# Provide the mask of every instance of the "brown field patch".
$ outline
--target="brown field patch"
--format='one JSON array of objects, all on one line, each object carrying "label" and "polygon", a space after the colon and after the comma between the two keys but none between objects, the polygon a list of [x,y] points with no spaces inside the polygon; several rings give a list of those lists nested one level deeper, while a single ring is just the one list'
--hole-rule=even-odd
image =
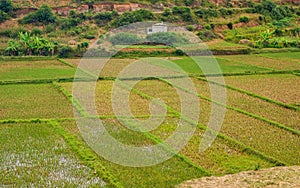
[{"label": "brown field patch", "polygon": [[230,77],[226,77],[226,84],[245,90],[255,93],[262,96],[266,97],[288,104],[300,104],[300,97],[299,93],[300,89],[300,81],[299,77],[292,75],[260,75],[258,76],[254,75],[252,76],[242,76]]}]

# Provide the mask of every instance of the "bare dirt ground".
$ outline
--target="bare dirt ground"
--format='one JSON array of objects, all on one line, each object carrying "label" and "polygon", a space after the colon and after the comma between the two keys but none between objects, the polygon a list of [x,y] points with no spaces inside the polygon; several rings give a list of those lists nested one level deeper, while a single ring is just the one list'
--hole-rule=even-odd
[{"label": "bare dirt ground", "polygon": [[262,187],[273,188],[277,187],[300,188],[300,166],[294,166],[292,167],[279,167],[267,169],[263,169],[258,171],[249,171],[243,172],[236,174],[228,175],[221,177],[205,177],[201,179],[193,180],[188,181],[183,183],[178,186],[180,188],[199,188],[197,187],[206,188],[212,188],[210,187],[219,188],[231,188]]}]

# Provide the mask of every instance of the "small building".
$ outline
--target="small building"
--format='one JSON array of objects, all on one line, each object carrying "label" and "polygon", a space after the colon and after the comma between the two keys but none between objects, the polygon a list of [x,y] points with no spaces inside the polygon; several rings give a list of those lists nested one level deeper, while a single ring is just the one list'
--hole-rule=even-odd
[{"label": "small building", "polygon": [[151,34],[161,32],[168,32],[168,26],[166,24],[162,23],[158,23],[156,24],[155,24],[151,27],[147,28],[147,34]]}]

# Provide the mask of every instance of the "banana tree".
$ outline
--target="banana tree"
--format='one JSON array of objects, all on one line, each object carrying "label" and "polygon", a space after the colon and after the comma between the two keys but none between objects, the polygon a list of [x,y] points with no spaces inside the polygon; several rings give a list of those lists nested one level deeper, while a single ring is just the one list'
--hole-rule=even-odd
[{"label": "banana tree", "polygon": [[32,46],[31,41],[31,37],[29,33],[25,32],[26,33],[19,32],[19,33],[18,37],[20,42],[21,42],[21,44],[24,48],[26,52],[25,51],[25,55],[31,54],[31,50],[30,47]]},{"label": "banana tree", "polygon": [[261,34],[261,37],[260,35],[263,44],[264,46],[268,46],[270,39],[271,39],[274,32],[270,32],[269,28],[268,30],[267,30]]},{"label": "banana tree", "polygon": [[46,39],[38,37],[34,37],[33,39],[34,47],[35,51],[36,49],[37,54],[42,55],[43,51],[46,47],[46,45],[48,42]]},{"label": "banana tree", "polygon": [[10,40],[9,42],[9,46],[4,50],[7,52],[11,55],[17,55],[18,53],[18,49],[19,51],[20,46],[19,42],[15,40]]},{"label": "banana tree", "polygon": [[46,41],[48,42],[45,44],[45,47],[49,54],[51,52],[52,57],[54,54],[55,46],[53,42]]}]

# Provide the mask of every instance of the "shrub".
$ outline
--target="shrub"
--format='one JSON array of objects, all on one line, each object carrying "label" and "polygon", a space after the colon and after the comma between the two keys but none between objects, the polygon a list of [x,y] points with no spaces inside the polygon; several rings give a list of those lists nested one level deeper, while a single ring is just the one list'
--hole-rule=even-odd
[{"label": "shrub", "polygon": [[185,28],[189,31],[194,31],[194,27],[191,25],[189,25]]},{"label": "shrub", "polygon": [[167,7],[164,11],[159,17],[160,20],[166,22],[175,22],[179,20],[177,19],[176,16],[173,15],[172,11],[168,8]]},{"label": "shrub", "polygon": [[209,41],[215,38],[217,38],[216,36],[212,31],[208,30],[203,30],[205,31],[199,31],[197,34],[198,37],[203,41]]},{"label": "shrub", "polygon": [[97,38],[93,35],[88,33],[86,35],[85,33],[82,37],[89,40]]},{"label": "shrub", "polygon": [[59,57],[61,58],[65,58],[70,57],[73,55],[74,51],[70,46],[64,46],[60,49],[59,53]]},{"label": "shrub", "polygon": [[21,32],[22,33],[28,32],[29,34],[29,31],[24,28],[20,27],[16,28],[8,29],[4,30],[0,30],[0,36],[3,36],[13,38],[17,38],[19,33]]},{"label": "shrub", "polygon": [[188,7],[179,7],[175,6],[172,11],[174,15],[176,15],[180,16],[183,21],[187,22],[191,22],[193,21],[192,12],[191,14],[191,9]]},{"label": "shrub", "polygon": [[300,27],[299,27],[292,29],[289,31],[293,37],[294,36],[299,37],[300,35]]},{"label": "shrub", "polygon": [[274,32],[275,35],[278,36],[282,36],[283,35],[283,31],[280,29],[276,28]]},{"label": "shrub", "polygon": [[249,18],[245,16],[243,16],[239,18],[239,22],[246,23],[250,22],[249,21]]},{"label": "shrub", "polygon": [[43,34],[43,31],[37,28],[33,28],[31,32],[31,35],[39,35]]},{"label": "shrub", "polygon": [[136,11],[130,12],[126,12],[124,13],[112,22],[111,25],[114,27],[119,27],[121,26],[130,24],[136,22],[140,22],[146,20],[152,20],[154,18],[154,14],[151,11],[143,9],[141,9]]},{"label": "shrub", "polygon": [[112,12],[101,12],[95,15],[93,18],[95,20],[97,25],[99,26],[103,26],[112,20],[119,15],[118,14],[118,13],[114,11]]},{"label": "shrub", "polygon": [[68,30],[74,27],[76,27],[80,22],[81,24],[81,20],[77,18],[67,18],[69,19],[64,19],[59,22],[61,22],[60,24],[60,28],[63,30]]},{"label": "shrub", "polygon": [[26,16],[21,20],[20,21],[21,24],[37,23],[41,23],[45,25],[47,24],[54,23],[56,19],[56,18],[53,14],[50,7],[44,4],[38,10],[33,13],[30,14]]},{"label": "shrub", "polygon": [[226,17],[233,14],[233,11],[230,9],[221,8],[219,11],[220,15],[225,18]]},{"label": "shrub", "polygon": [[285,19],[277,20],[272,21],[272,23],[271,24],[277,27],[283,27],[281,28],[291,26],[292,20],[291,18],[283,18]]},{"label": "shrub", "polygon": [[129,33],[125,33],[126,32],[122,33],[119,33],[107,39],[114,45],[118,44],[120,45],[124,45],[137,44],[141,41],[136,34]]},{"label": "shrub", "polygon": [[175,51],[175,55],[182,56],[186,54],[181,50],[181,49],[178,49]]},{"label": "shrub", "polygon": [[0,10],[0,23],[1,23],[11,18],[10,17],[6,12],[5,12]]},{"label": "shrub", "polygon": [[186,43],[188,40],[185,38],[175,33],[171,32],[158,32],[160,33],[156,33],[148,35],[147,35],[146,39],[150,42],[156,43],[159,44],[173,45]]},{"label": "shrub", "polygon": [[183,0],[185,5],[187,6],[191,6],[195,1],[196,0]]},{"label": "shrub", "polygon": [[227,26],[231,31],[233,28],[233,24],[234,23],[230,22],[227,24]]},{"label": "shrub", "polygon": [[204,27],[204,29],[209,30],[211,30],[212,29],[210,24],[205,24]]},{"label": "shrub", "polygon": [[261,4],[257,4],[254,8],[256,13],[258,13],[262,14],[266,16],[270,16],[273,19],[278,20],[282,19],[286,17],[290,17],[293,15],[293,11],[292,8],[286,7],[288,6],[277,5],[273,2],[269,0],[264,0]]},{"label": "shrub", "polygon": [[13,6],[12,2],[9,0],[1,0],[0,3],[0,10],[8,14],[12,14],[11,13],[14,7]]},{"label": "shrub", "polygon": [[219,15],[216,9],[208,9],[200,8],[196,10],[194,11],[196,12],[194,12],[196,16],[203,19],[207,19],[211,17],[218,17]]},{"label": "shrub", "polygon": [[54,24],[50,24],[45,26],[45,30],[43,30],[47,33],[50,33],[56,31],[56,25]]}]

